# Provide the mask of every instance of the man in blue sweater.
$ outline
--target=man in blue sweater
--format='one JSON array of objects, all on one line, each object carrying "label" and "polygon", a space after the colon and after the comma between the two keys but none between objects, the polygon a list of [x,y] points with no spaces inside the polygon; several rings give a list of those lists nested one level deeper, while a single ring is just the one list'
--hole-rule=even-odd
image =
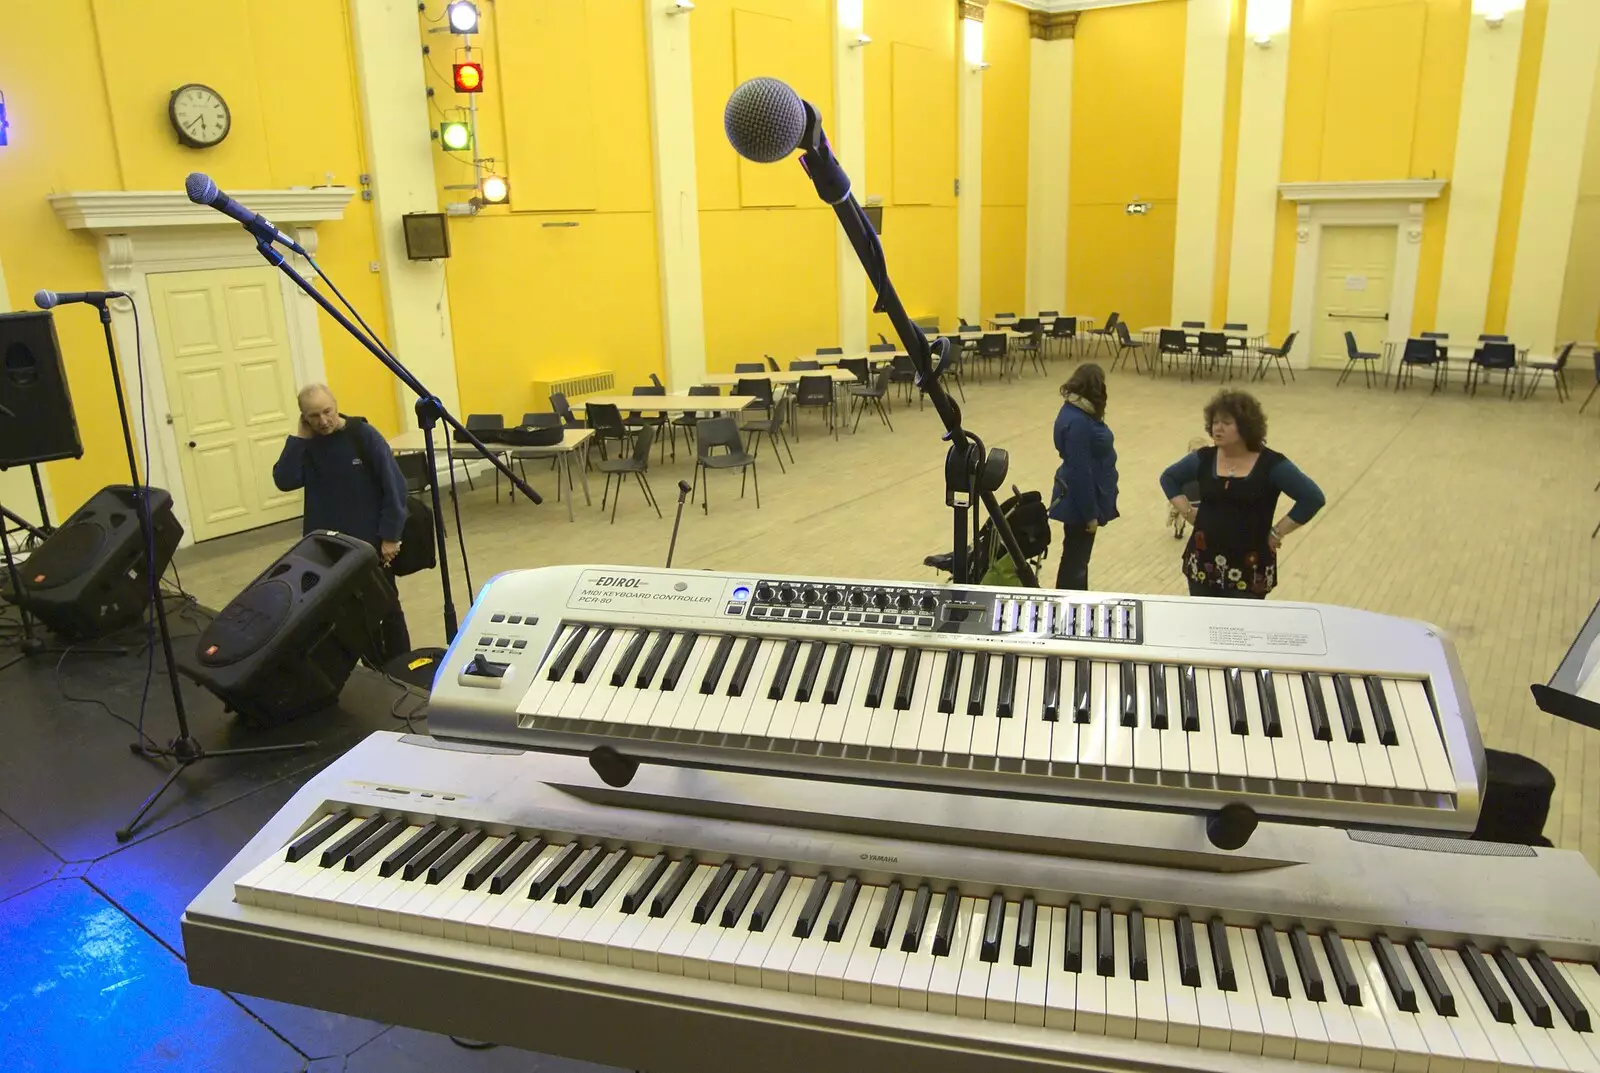
[{"label": "man in blue sweater", "polygon": [[315,383],[299,391],[300,422],[296,434],[288,437],[273,471],[274,483],[282,491],[304,488],[303,533],[329,529],[367,541],[378,551],[395,603],[382,625],[384,658],[410,650],[408,630],[390,565],[400,550],[406,515],[406,484],[385,438],[370,424],[361,418],[348,419],[340,413],[329,387]]}]

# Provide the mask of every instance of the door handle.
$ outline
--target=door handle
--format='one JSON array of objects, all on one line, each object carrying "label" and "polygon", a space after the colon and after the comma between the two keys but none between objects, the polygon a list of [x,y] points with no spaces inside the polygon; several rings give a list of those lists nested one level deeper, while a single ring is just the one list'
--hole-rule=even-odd
[{"label": "door handle", "polygon": [[1338,313],[1330,311],[1326,314],[1329,318],[1350,319],[1367,319],[1388,321],[1389,317],[1388,313],[1382,314],[1367,314],[1345,313]]}]

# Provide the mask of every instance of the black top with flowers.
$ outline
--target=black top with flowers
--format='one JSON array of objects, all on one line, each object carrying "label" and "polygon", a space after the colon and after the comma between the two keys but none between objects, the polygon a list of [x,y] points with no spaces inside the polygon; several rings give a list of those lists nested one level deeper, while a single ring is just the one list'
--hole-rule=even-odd
[{"label": "black top with flowers", "polygon": [[[1195,451],[1200,498],[1197,518],[1182,560],[1187,578],[1211,588],[1265,594],[1276,586],[1276,554],[1267,544],[1280,492],[1287,490],[1293,495],[1296,479],[1311,484],[1282,454],[1264,446],[1250,473],[1240,477],[1218,476],[1215,446]],[[1322,499],[1318,489],[1314,499]]]}]

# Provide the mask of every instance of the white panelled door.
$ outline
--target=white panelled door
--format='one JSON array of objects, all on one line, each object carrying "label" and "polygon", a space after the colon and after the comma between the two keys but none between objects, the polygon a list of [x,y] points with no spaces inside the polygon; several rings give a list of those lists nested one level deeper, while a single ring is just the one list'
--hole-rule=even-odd
[{"label": "white panelled door", "polygon": [[270,474],[285,439],[297,426],[296,386],[279,281],[272,267],[150,274],[148,278],[168,397],[169,419],[174,431],[189,509],[188,527],[197,542],[295,517],[302,512],[301,493],[279,493]]},{"label": "white panelled door", "polygon": [[1398,229],[1392,226],[1323,226],[1311,360],[1312,366],[1343,367],[1348,359],[1344,332],[1353,331],[1359,351],[1381,353],[1389,332],[1389,318]]}]

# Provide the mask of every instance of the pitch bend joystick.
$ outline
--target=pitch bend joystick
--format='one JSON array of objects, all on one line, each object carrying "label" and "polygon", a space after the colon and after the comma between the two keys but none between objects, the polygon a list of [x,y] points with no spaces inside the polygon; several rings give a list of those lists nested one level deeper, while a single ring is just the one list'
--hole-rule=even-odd
[{"label": "pitch bend joystick", "polygon": [[1207,839],[1218,848],[1231,851],[1243,847],[1256,829],[1259,822],[1257,815],[1249,806],[1237,802],[1228,804],[1206,818]]}]

